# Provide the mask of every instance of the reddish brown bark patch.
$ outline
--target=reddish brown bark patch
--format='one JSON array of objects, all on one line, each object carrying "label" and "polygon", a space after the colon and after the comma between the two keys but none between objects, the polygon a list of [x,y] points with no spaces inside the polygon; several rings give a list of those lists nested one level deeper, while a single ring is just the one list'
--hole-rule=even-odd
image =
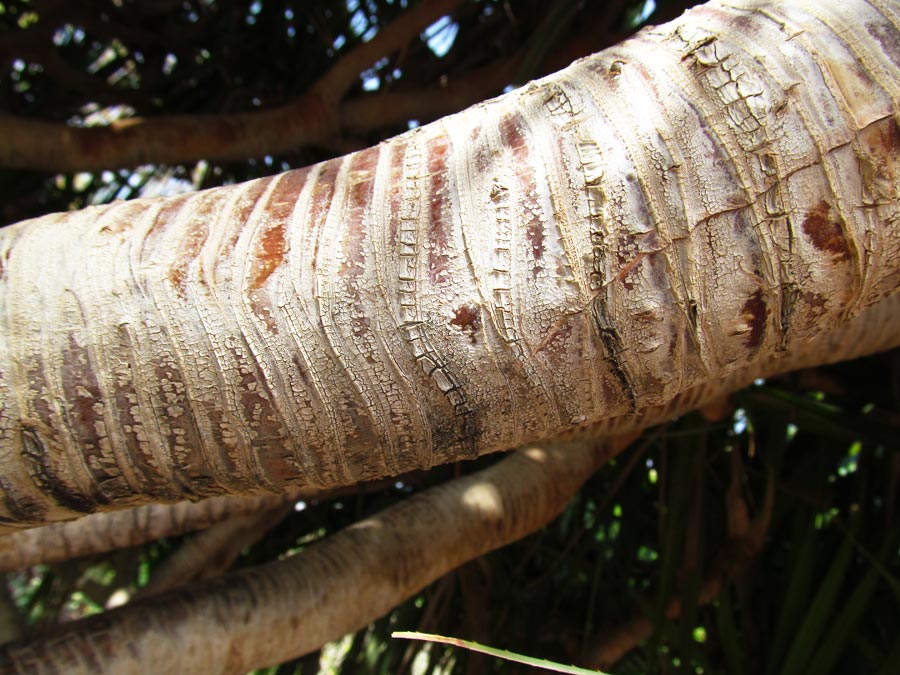
[{"label": "reddish brown bark patch", "polygon": [[[536,197],[537,188],[532,166],[532,159],[528,150],[527,141],[522,132],[524,121],[520,114],[507,114],[501,120],[499,128],[502,142],[511,150],[514,158],[513,169],[521,187],[520,203],[524,212],[525,228],[525,235],[530,244],[533,257],[536,261],[542,258],[544,250],[544,230]],[[534,277],[541,270],[537,265],[533,270]]]},{"label": "reddish brown bark patch", "polygon": [[525,145],[525,140],[522,134],[520,125],[522,120],[520,115],[509,113],[504,115],[500,122],[499,128],[502,140],[505,145],[513,150],[515,155],[516,151],[524,150],[527,154],[527,149]]},{"label": "reddish brown bark patch", "polygon": [[59,433],[54,430],[55,412],[51,407],[49,396],[45,395],[47,368],[39,357],[25,363],[24,382],[31,409],[28,416],[19,419],[19,433],[21,444],[21,457],[32,480],[39,491],[48,496],[57,504],[76,512],[89,513],[95,510],[98,499],[96,488],[92,489],[90,494],[85,493],[70,480],[71,470],[67,476],[61,476],[56,468],[58,453],[51,451],[62,443]]},{"label": "reddish brown bark patch", "polygon": [[343,241],[345,260],[340,270],[340,275],[355,277],[362,275],[365,266],[366,210],[372,199],[374,187],[374,176],[380,150],[376,147],[362,151],[352,157],[349,175],[350,186],[349,193],[349,209],[347,213],[347,233]]},{"label": "reddish brown bark patch", "polygon": [[748,348],[755,349],[760,345],[764,336],[768,312],[768,308],[761,290],[757,290],[745,303],[742,309],[742,316],[746,321],[749,329],[747,333],[745,343]]},{"label": "reddish brown bark patch", "polygon": [[264,208],[263,218],[271,225],[263,231],[255,252],[255,259],[250,286],[251,290],[260,288],[278,267],[284,263],[289,247],[286,238],[286,223],[290,217],[297,199],[305,184],[309,173],[307,169],[288,172],[283,175],[274,188]]},{"label": "reddish brown bark patch", "polygon": [[[311,231],[316,232],[320,231],[329,212],[340,167],[342,163],[342,159],[335,159],[326,163],[322,169],[316,181],[310,203],[307,220]],[[318,250],[320,242],[320,236],[315,236],[315,244],[310,259],[311,269],[316,270]]]},{"label": "reddish brown bark patch", "polygon": [[[152,359],[152,393],[155,417],[160,420],[159,431],[164,441],[166,456],[171,462],[176,484],[184,495],[198,498],[220,493],[222,489],[213,489],[218,485],[203,455],[201,438],[192,409],[192,398],[173,353],[160,354]],[[229,475],[237,474],[231,466]]]},{"label": "reddish brown bark patch", "polygon": [[476,334],[480,328],[481,322],[479,309],[475,305],[466,304],[460,306],[455,312],[454,318],[450,320],[450,325],[454,326],[460,329],[463,333],[467,333],[472,343],[476,343]]},{"label": "reddish brown bark patch", "polygon": [[288,250],[288,246],[285,236],[285,227],[283,221],[266,230],[260,239],[259,261],[255,276],[251,284],[251,288],[258,288],[264,284],[275,270],[283,263]]},{"label": "reddish brown bark patch", "polygon": [[234,232],[225,245],[220,250],[218,255],[219,259],[226,261],[237,243],[243,226],[248,220],[253,210],[269,185],[277,177],[271,176],[251,181],[247,186],[247,190],[241,195],[229,216],[229,221],[240,225],[240,227],[232,228]]},{"label": "reddish brown bark patch", "polygon": [[391,144],[390,149],[392,153],[390,164],[389,198],[390,210],[389,243],[392,248],[397,246],[400,219],[404,186],[404,168],[407,144],[402,139]]},{"label": "reddish brown bark patch", "polygon": [[430,140],[427,145],[427,172],[430,178],[429,195],[429,214],[430,218],[429,239],[430,244],[428,256],[430,277],[433,283],[442,283],[446,281],[449,258],[450,219],[448,215],[448,187],[447,158],[450,148],[449,136],[439,135]]},{"label": "reddish brown bark patch", "polygon": [[105,439],[103,432],[104,427],[102,395],[94,371],[92,360],[87,349],[79,344],[75,336],[70,332],[66,346],[62,352],[61,382],[65,397],[65,416],[78,442],[90,474],[99,487],[109,480],[120,478],[120,472],[112,456],[103,452],[101,445]]},{"label": "reddish brown bark patch", "polygon": [[196,196],[196,194],[186,194],[169,198],[163,201],[163,205],[157,213],[151,226],[145,238],[145,248],[149,248],[154,242],[155,238],[159,236],[162,232],[174,222],[178,214],[182,208],[191,198]]},{"label": "reddish brown bark patch", "polygon": [[832,210],[830,204],[823,200],[808,211],[802,225],[802,231],[817,249],[829,252],[836,260],[845,260],[850,258],[849,245],[844,235],[845,223],[839,215],[832,217]]},{"label": "reddish brown bark patch", "polygon": [[287,235],[287,225],[299,196],[308,178],[308,168],[289,172],[281,176],[269,195],[261,217],[268,225],[255,242],[248,293],[254,313],[265,322],[270,332],[277,333],[277,324],[275,320],[272,304],[261,289],[276,270],[284,264],[289,250]]},{"label": "reddish brown bark patch", "polygon": [[537,353],[545,351],[552,352],[554,348],[555,343],[563,344],[571,337],[573,330],[573,326],[572,315],[564,315],[554,323],[550,330],[542,339],[534,349],[532,353]]}]

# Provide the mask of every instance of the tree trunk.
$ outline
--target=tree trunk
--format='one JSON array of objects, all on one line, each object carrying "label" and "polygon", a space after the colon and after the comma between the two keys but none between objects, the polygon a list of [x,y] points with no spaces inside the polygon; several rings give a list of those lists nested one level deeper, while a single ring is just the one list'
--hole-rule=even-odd
[{"label": "tree trunk", "polygon": [[0,514],[8,530],[151,501],[343,485],[586,430],[619,431],[650,424],[760,376],[812,363],[836,360],[900,344],[900,315],[894,295],[900,272],[898,208],[900,19],[897,3],[885,0],[738,2],[707,5],[539,82],[359,153],[275,177],[165,200],[129,202],[21,223],[0,234],[2,326],[0,333],[0,424],[2,465]]}]

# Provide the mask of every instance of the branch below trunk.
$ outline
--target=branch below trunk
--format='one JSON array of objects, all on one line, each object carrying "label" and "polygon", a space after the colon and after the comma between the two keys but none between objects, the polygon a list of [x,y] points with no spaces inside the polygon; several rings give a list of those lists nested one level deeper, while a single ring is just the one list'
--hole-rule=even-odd
[{"label": "branch below trunk", "polygon": [[119,675],[165,672],[241,673],[301,656],[364,626],[459,565],[527,535],[546,524],[560,512],[591,473],[622,451],[630,438],[608,440],[602,447],[584,443],[526,448],[483,471],[428,490],[348,528],[296,556],[176,593],[167,594],[54,629],[53,636],[0,647],[0,673],[115,673]]}]

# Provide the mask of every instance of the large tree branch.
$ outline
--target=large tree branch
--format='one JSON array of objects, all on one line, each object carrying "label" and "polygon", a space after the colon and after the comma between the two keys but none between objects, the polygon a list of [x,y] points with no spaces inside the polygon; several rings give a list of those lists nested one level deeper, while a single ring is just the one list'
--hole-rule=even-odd
[{"label": "large tree branch", "polygon": [[309,653],[353,630],[361,628],[438,578],[467,561],[520,538],[544,525],[560,512],[589,475],[621,451],[631,438],[612,439],[599,447],[585,443],[528,448],[483,471],[428,490],[347,529],[293,557],[190,589],[165,595],[58,628],[51,636],[1,648],[0,673],[42,672],[139,674],[151,664],[155,672],[241,673]]},{"label": "large tree branch", "polygon": [[443,16],[451,13],[466,1],[464,0],[424,0],[386,26],[381,28],[371,41],[360,43],[338,60],[320,79],[313,87],[312,92],[328,105],[336,105],[350,87],[357,82],[361,72],[372,65],[381,57],[395,52],[403,48],[412,38],[420,33]]},{"label": "large tree branch", "polygon": [[[198,114],[126,119],[107,126],[87,128],[11,116],[0,116],[0,166],[52,172],[96,171],[150,163],[185,164],[202,158],[224,162],[287,152],[304,147],[327,145],[340,135],[338,109],[341,100],[363,70],[382,56],[395,52],[435,21],[462,4],[463,0],[424,0],[382,29],[368,42],[361,43],[340,58],[316,83],[308,93],[284,105],[265,110],[231,114]],[[479,100],[468,98],[464,105]],[[453,112],[444,106],[443,112]]]}]

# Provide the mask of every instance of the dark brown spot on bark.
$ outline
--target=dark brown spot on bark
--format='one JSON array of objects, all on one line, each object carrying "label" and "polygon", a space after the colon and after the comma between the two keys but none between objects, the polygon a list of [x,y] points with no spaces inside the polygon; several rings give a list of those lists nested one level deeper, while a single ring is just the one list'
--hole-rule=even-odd
[{"label": "dark brown spot on bark", "polygon": [[751,349],[756,349],[761,343],[765,333],[766,323],[768,315],[768,308],[761,290],[756,290],[745,303],[742,309],[742,315],[748,326],[748,330],[745,341],[746,346]]},{"label": "dark brown spot on bark", "polygon": [[95,511],[98,503],[109,503],[106,498],[95,492],[89,496],[83,493],[64,479],[56,470],[50,453],[42,437],[43,426],[30,420],[21,420],[20,425],[20,438],[22,445],[22,456],[28,466],[28,471],[38,488],[48,496],[57,504],[75,512],[88,513]]},{"label": "dark brown spot on bark", "polygon": [[619,398],[623,393],[627,400],[629,409],[633,411],[637,408],[637,397],[624,354],[625,349],[620,333],[616,324],[610,317],[607,304],[607,299],[604,293],[598,293],[591,303],[591,315],[594,326],[606,351],[606,358],[612,375],[621,389],[614,394]]},{"label": "dark brown spot on bark", "polygon": [[46,508],[41,504],[25,496],[18,494],[16,489],[6,477],[0,476],[0,500],[11,518],[2,518],[1,522],[8,523],[13,522],[20,523],[32,523],[39,524],[46,519]]},{"label": "dark brown spot on bark", "polygon": [[450,325],[456,326],[463,332],[468,334],[473,345],[476,341],[476,334],[480,328],[481,322],[479,308],[473,305],[467,304],[461,306],[456,310],[454,318],[450,320]]},{"label": "dark brown spot on bark", "polygon": [[845,260],[850,258],[849,246],[844,234],[845,224],[842,218],[838,214],[832,215],[832,208],[826,201],[822,200],[814,207],[809,210],[802,224],[802,230],[816,248],[822,251],[827,251],[838,260]]}]

